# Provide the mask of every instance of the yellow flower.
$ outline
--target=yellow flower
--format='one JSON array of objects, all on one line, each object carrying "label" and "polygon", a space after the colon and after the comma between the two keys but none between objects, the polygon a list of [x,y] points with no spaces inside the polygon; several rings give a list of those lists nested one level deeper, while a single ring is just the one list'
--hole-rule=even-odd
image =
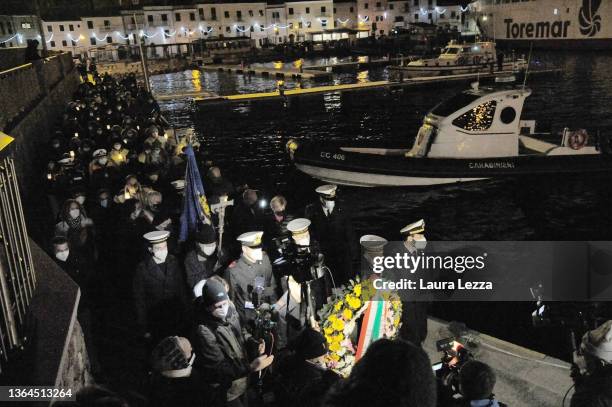
[{"label": "yellow flower", "polygon": [[353,289],[355,295],[360,296],[362,292],[362,288],[361,284],[356,284]]},{"label": "yellow flower", "polygon": [[344,322],[340,319],[335,319],[332,325],[335,331],[342,331],[344,328]]},{"label": "yellow flower", "polygon": [[345,309],[342,314],[343,318],[348,321],[349,319],[350,321],[353,317],[353,312],[349,309]]},{"label": "yellow flower", "polygon": [[344,335],[341,333],[337,334],[332,337],[332,342],[336,343],[341,343],[344,339]]},{"label": "yellow flower", "polygon": [[[341,347],[339,342],[332,342],[329,346],[329,350],[333,352],[335,352],[339,351]],[[332,357],[334,356],[332,353]]]},{"label": "yellow flower", "polygon": [[334,338],[330,335],[328,335],[326,334],[325,336],[327,343],[331,343],[333,339]]},{"label": "yellow flower", "polygon": [[333,326],[333,324],[336,320],[337,318],[335,314],[331,314],[328,318],[328,320]]},{"label": "yellow flower", "polygon": [[342,308],[344,304],[343,305],[343,301],[340,301],[335,304],[334,309],[336,311],[340,311]]},{"label": "yellow flower", "polygon": [[340,356],[336,354],[331,354],[330,357],[333,361],[338,362],[340,360]]},{"label": "yellow flower", "polygon": [[327,338],[327,335],[331,335],[334,331],[333,327],[329,326],[325,328],[324,329],[324,333],[326,336]]},{"label": "yellow flower", "polygon": [[349,307],[356,310],[359,309],[361,306],[361,301],[359,298],[355,298],[353,297],[348,301]]}]

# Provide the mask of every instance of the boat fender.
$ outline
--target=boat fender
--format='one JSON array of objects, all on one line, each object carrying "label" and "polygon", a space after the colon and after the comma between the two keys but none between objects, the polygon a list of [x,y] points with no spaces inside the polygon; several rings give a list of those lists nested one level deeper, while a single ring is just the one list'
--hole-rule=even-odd
[{"label": "boat fender", "polygon": [[573,132],[569,135],[568,140],[568,146],[574,150],[579,150],[584,147],[587,143],[588,139],[588,135],[585,129],[581,129]]}]

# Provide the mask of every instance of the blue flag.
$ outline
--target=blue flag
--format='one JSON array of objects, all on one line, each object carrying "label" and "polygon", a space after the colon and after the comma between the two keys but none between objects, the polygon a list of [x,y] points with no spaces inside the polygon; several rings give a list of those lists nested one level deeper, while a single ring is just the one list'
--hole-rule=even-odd
[{"label": "blue flag", "polygon": [[196,161],[194,152],[190,144],[184,150],[187,160],[185,179],[185,192],[183,206],[183,210],[180,219],[180,225],[179,242],[186,241],[191,233],[196,231],[199,223],[206,224],[211,224],[211,215],[210,208],[207,202],[204,189]]}]

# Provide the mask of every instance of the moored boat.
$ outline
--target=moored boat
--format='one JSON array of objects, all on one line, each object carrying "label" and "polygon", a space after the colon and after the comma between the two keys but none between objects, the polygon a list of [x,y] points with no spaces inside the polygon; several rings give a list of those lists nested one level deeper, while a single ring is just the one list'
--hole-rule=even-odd
[{"label": "moored boat", "polygon": [[464,91],[434,107],[425,117],[411,148],[380,148],[368,146],[337,146],[289,142],[288,149],[297,169],[315,178],[331,183],[366,187],[385,186],[418,186],[448,184],[503,177],[539,174],[594,173],[608,172],[612,171],[612,148],[608,139],[591,137],[585,130],[564,130],[559,143],[550,142],[553,137],[550,133],[535,133],[536,123],[530,120],[520,120],[525,99],[532,93],[526,87],[505,83],[491,86],[479,86],[475,83],[471,89]]}]

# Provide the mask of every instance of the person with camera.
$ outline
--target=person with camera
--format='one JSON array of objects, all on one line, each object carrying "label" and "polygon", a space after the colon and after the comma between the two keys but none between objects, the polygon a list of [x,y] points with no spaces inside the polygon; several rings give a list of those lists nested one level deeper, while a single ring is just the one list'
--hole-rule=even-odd
[{"label": "person with camera", "polygon": [[275,398],[278,406],[311,407],[318,407],[327,391],[342,378],[338,374],[327,368],[325,361],[328,349],[325,337],[319,332],[309,327],[305,327],[292,341],[287,348],[291,351],[279,364],[277,371],[278,375],[275,385]]},{"label": "person with camera", "polygon": [[482,362],[474,360],[469,360],[460,368],[458,378],[460,397],[456,398],[446,389],[440,389],[438,404],[439,407],[505,407],[506,405],[496,400],[493,392],[496,381],[496,376],[492,368],[488,365]]},{"label": "person with camera", "polygon": [[202,289],[202,294],[198,301],[196,334],[197,342],[197,352],[196,367],[202,371],[213,387],[217,387],[225,401],[225,405],[229,407],[239,407],[247,405],[247,392],[249,385],[248,381],[250,373],[259,372],[268,367],[274,361],[274,356],[265,354],[265,346],[262,342],[256,343],[258,354],[255,358],[250,356],[246,346],[255,339],[244,334],[237,314],[230,314],[230,299],[224,285],[215,279],[208,279]]},{"label": "person with camera", "polygon": [[572,375],[575,385],[575,392],[571,400],[570,407],[612,407],[612,320],[608,320],[596,329],[588,332],[583,336],[580,348],[583,356],[582,360],[577,361],[572,370]]},{"label": "person with camera", "polygon": [[239,259],[231,263],[224,273],[223,277],[228,282],[230,289],[228,294],[235,305],[241,321],[245,326],[250,327],[255,319],[256,315],[256,310],[262,303],[274,304],[277,298],[276,289],[276,282],[273,276],[271,263],[267,255],[262,248],[263,231],[252,231],[241,234],[237,239],[241,243],[242,253]]},{"label": "person with camera", "polygon": [[286,211],[287,201],[285,197],[281,195],[275,195],[270,201],[269,205],[271,212],[264,215],[264,246],[271,259],[272,262],[283,255],[283,251],[289,241],[291,233],[288,231],[287,226],[295,217]]}]

